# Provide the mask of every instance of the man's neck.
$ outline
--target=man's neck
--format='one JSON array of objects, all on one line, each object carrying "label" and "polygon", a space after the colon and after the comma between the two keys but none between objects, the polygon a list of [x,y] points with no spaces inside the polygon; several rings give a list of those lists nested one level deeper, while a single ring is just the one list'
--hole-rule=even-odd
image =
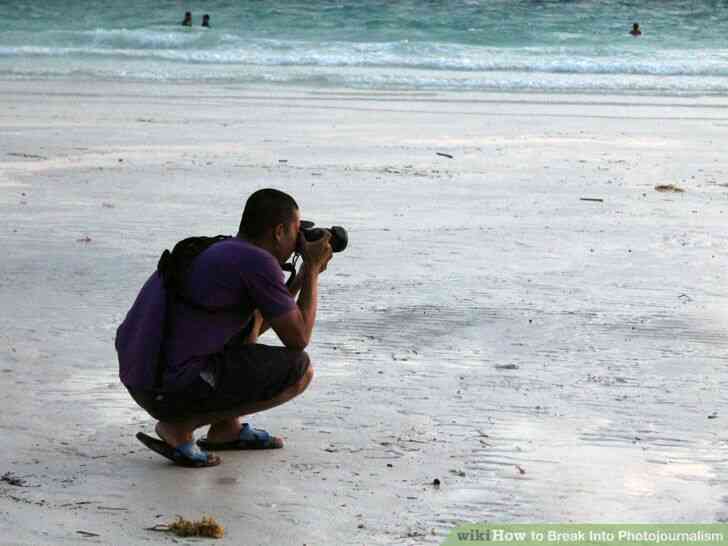
[{"label": "man's neck", "polygon": [[274,251],[274,243],[267,239],[255,239],[245,236],[244,234],[238,233],[236,237],[247,242],[252,245],[258,247],[267,251],[280,263],[280,261],[276,255]]}]

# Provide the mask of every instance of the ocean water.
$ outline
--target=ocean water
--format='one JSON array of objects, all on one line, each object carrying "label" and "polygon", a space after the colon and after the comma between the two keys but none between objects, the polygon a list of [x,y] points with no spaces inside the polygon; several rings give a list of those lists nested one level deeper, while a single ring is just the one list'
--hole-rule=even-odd
[{"label": "ocean water", "polygon": [[[134,80],[206,81],[331,86],[358,89],[612,93],[667,95],[728,95],[728,2],[717,0],[315,0],[208,0],[204,2],[129,0],[72,0],[16,1],[0,0],[0,78],[76,78]],[[632,22],[639,22],[644,34],[638,39],[628,35]],[[193,12],[193,28],[179,25],[186,10]],[[200,28],[203,12],[211,15],[212,29]]]}]

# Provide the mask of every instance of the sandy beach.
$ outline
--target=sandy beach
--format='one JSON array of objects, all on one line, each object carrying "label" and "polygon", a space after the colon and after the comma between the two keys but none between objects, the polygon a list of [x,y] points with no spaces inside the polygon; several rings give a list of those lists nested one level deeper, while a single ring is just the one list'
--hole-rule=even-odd
[{"label": "sandy beach", "polygon": [[[3,257],[0,267],[0,431],[0,544],[166,544],[173,537],[146,529],[176,517],[214,516],[227,530],[219,544],[338,545],[440,544],[459,522],[728,522],[726,414],[728,303],[725,293],[728,207],[728,99],[701,97],[597,96],[384,92],[206,84],[0,81],[0,217]],[[118,380],[113,334],[162,251],[186,236],[235,233],[246,196],[260,187],[276,187],[296,196],[304,218],[349,229],[350,247],[335,257],[322,277],[319,316],[309,351],[317,374],[309,391],[290,404],[253,417],[254,424],[286,437],[285,450],[225,454],[220,467],[193,471],[173,466],[135,441],[136,431],[152,433],[154,421],[135,405]],[[670,183],[683,192],[654,190]]]}]

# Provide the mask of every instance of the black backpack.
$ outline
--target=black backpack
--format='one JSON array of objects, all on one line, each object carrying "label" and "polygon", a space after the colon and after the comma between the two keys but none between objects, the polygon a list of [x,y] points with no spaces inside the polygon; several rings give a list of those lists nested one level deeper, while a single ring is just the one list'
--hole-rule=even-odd
[{"label": "black backpack", "polygon": [[[238,304],[213,308],[206,307],[186,297],[183,290],[184,280],[194,260],[204,251],[214,244],[231,238],[230,236],[219,235],[211,237],[205,236],[190,237],[178,242],[171,252],[165,248],[158,262],[157,269],[166,293],[166,313],[169,313],[173,303],[178,301],[186,305],[212,314],[226,311],[243,310],[242,306]],[[164,351],[162,343],[157,364],[155,390],[161,390],[166,362]],[[170,323],[169,317],[165,317],[163,339],[168,339]],[[250,329],[252,320],[244,327],[244,331]]]},{"label": "black backpack", "polygon": [[[141,313],[128,313],[126,318],[118,328],[115,342],[119,358],[120,374],[124,380],[121,370],[140,366],[150,371],[153,367],[154,391],[161,392],[166,362],[164,351],[164,340],[169,337],[171,320],[168,315],[175,302],[180,302],[187,306],[212,314],[220,312],[228,312],[240,309],[241,313],[246,310],[240,304],[211,308],[193,301],[186,296],[183,289],[185,279],[194,260],[204,251],[214,244],[231,238],[230,236],[219,235],[211,237],[206,236],[190,237],[177,243],[172,251],[164,250],[157,264],[156,277],[161,284],[161,302]],[[284,264],[283,269],[291,273],[287,285],[291,283],[295,276],[295,268],[290,264]],[[249,320],[242,330],[241,335],[246,335],[252,328],[253,321]],[[143,299],[140,293],[132,308],[140,304]],[[119,351],[121,347],[129,346],[129,350]],[[145,355],[140,362],[138,358],[139,354]],[[155,281],[154,275],[147,284]],[[135,320],[129,319],[133,315]],[[146,284],[142,291],[147,289]],[[134,377],[139,377],[137,372]]]},{"label": "black backpack", "polygon": [[195,258],[215,243],[232,238],[230,236],[219,235],[211,237],[203,236],[190,237],[178,242],[171,252],[165,248],[158,262],[157,269],[166,289],[168,296],[187,305],[199,310],[203,310],[212,313],[237,309],[240,305],[235,305],[216,308],[209,308],[201,305],[189,299],[184,295],[183,286],[185,278]]}]

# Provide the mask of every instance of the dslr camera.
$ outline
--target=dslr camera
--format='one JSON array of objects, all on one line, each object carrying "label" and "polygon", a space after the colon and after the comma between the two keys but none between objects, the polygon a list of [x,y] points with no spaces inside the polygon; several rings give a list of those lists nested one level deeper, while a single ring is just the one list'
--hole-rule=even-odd
[{"label": "dslr camera", "polygon": [[[329,242],[332,248],[333,252],[341,252],[347,247],[348,241],[348,235],[345,229],[340,226],[333,226],[329,228],[316,228],[314,222],[303,220],[300,223],[300,233],[307,242],[313,242],[321,238],[328,232],[331,236]],[[298,250],[303,251],[300,247]]]}]

